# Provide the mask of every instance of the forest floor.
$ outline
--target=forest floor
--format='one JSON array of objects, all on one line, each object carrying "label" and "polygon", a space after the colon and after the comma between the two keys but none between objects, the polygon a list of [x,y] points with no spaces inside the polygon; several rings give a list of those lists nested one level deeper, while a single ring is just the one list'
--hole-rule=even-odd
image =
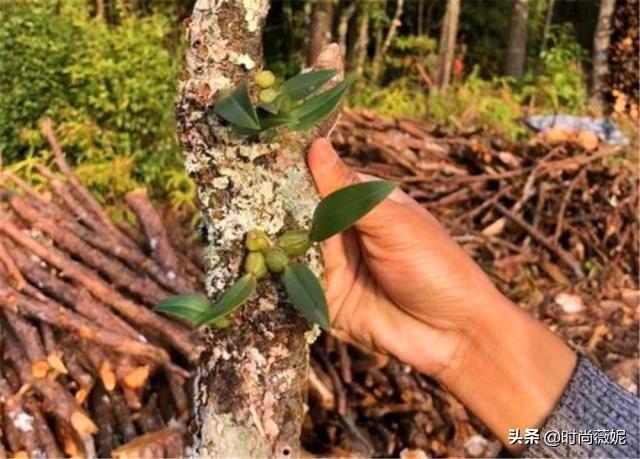
[{"label": "forest floor", "polygon": [[[144,311],[163,295],[189,287],[202,288],[203,272],[197,252],[197,235],[186,223],[181,231],[165,231],[161,217],[144,192],[133,192],[125,199],[139,219],[139,228],[117,226],[93,203],[57,154],[60,175],[41,169],[50,182],[37,192],[15,177],[5,175],[0,233],[0,288],[30,307],[21,309],[21,317],[6,310],[4,321],[21,339],[2,348],[3,374],[13,395],[2,424],[4,450],[32,455],[38,449],[71,454],[94,449],[102,456],[151,455],[155,457],[175,455],[182,448],[189,415],[185,402],[184,368],[191,343],[182,326],[173,331]],[[471,256],[487,271],[499,288],[631,392],[638,393],[638,179],[634,166],[637,160],[629,151],[602,144],[590,133],[539,136],[526,143],[511,144],[480,130],[451,132],[430,123],[403,119],[384,119],[371,112],[346,110],[331,139],[347,161],[359,171],[395,181],[436,216]],[[312,369],[309,385],[309,410],[303,429],[303,445],[310,453],[325,456],[484,457],[497,455],[501,447],[479,421],[433,380],[390,358],[370,353],[324,333],[312,347]],[[37,428],[35,437],[15,428],[11,415],[25,412]],[[89,317],[95,310],[81,307],[88,292],[100,299],[102,317]],[[127,359],[114,352],[124,336],[135,355]],[[135,328],[148,339],[147,347],[136,344]],[[68,426],[60,418],[74,412],[82,413]],[[14,303],[0,294],[0,306],[11,309]],[[175,216],[166,211],[163,220],[175,222]],[[108,312],[117,309],[124,322]]]}]

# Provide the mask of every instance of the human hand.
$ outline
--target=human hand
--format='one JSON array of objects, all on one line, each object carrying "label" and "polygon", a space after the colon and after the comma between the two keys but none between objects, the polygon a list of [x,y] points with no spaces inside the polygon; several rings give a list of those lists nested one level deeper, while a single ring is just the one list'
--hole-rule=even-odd
[{"label": "human hand", "polygon": [[[431,214],[401,190],[396,188],[389,198],[356,223],[355,227],[326,241],[323,247],[325,261],[327,288],[326,293],[333,325],[364,345],[382,352],[389,353],[429,374],[436,374],[453,360],[463,335],[473,333],[474,316],[486,312],[486,306],[504,300],[487,277],[469,257],[451,238]],[[325,196],[339,189],[367,178],[358,175],[348,168],[337,155],[327,139],[318,139],[309,151],[308,162],[320,194]]]},{"label": "human hand", "polygon": [[[551,411],[571,376],[576,357],[565,344],[538,322],[502,295],[483,272],[427,210],[398,189],[350,229],[324,242],[323,247],[327,286],[326,293],[332,325],[366,346],[392,355],[437,379],[446,386],[506,443],[509,429],[537,428]],[[308,153],[308,163],[320,194],[324,197],[336,190],[365,179],[348,168],[338,156],[327,139],[317,139]]]}]

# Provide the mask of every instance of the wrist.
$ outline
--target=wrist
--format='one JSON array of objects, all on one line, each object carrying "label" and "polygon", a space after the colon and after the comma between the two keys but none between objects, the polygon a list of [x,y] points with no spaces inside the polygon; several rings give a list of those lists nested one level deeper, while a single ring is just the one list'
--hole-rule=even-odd
[{"label": "wrist", "polygon": [[567,345],[539,322],[502,296],[497,302],[485,308],[477,308],[479,313],[464,331],[459,344],[450,362],[436,377],[446,387],[493,431],[503,443],[507,443],[509,429],[540,428],[559,399],[572,374],[576,359],[575,355]]}]

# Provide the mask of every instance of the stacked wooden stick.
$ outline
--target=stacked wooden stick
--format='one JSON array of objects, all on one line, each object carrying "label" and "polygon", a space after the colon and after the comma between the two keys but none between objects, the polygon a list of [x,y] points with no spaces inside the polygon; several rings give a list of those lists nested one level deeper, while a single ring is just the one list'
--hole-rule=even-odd
[{"label": "stacked wooden stick", "polygon": [[65,160],[51,125],[48,121],[42,128],[53,150],[58,174],[41,165],[38,170],[49,181],[46,190],[35,190],[18,177],[6,172],[2,174],[0,221],[0,318],[2,324],[0,390],[2,404],[0,457],[58,457],[67,456],[104,457],[174,457],[182,455],[184,433],[190,412],[187,390],[189,359],[197,358],[199,347],[196,335],[186,326],[156,314],[149,308],[171,294],[201,290],[202,269],[194,261],[178,254],[171,244],[160,216],[142,189],[127,194],[127,203],[138,219],[144,238],[132,228],[116,225],[77,178]]},{"label": "stacked wooden stick", "polygon": [[[202,291],[203,273],[200,263],[174,227],[170,233],[144,191],[133,191],[125,200],[136,216],[140,229],[114,224],[69,168],[49,126],[45,126],[59,172],[39,166],[39,173],[47,179],[46,188],[37,190],[5,171],[0,192],[0,303],[2,329],[0,378],[1,424],[0,456],[71,455],[131,457],[179,457],[188,436],[185,426],[190,413],[186,383],[189,358],[198,355],[198,340],[187,327],[154,314],[148,307],[174,292]],[[397,181],[407,192],[429,209],[511,298],[528,309],[632,392],[638,388],[638,274],[637,181],[627,153],[602,145],[542,138],[516,146],[481,132],[448,132],[427,122],[382,118],[365,111],[347,111],[334,133],[334,144],[356,170]],[[303,445],[310,451],[321,455],[412,456],[494,456],[500,447],[483,426],[434,381],[387,357],[377,356],[325,334],[312,347],[309,410],[303,430]]]},{"label": "stacked wooden stick", "polygon": [[[545,135],[523,144],[511,144],[482,131],[453,132],[425,121],[383,118],[370,111],[346,110],[331,139],[346,161],[361,172],[396,181],[404,190],[428,208],[509,297],[543,321],[573,347],[589,357],[623,387],[638,392],[638,247],[638,179],[632,152],[606,146],[587,135],[559,140]],[[493,457],[501,447],[489,433],[464,407],[432,380],[391,359],[375,359],[360,350],[326,336],[313,345],[310,414],[303,437],[306,448],[322,455],[433,457]]]}]

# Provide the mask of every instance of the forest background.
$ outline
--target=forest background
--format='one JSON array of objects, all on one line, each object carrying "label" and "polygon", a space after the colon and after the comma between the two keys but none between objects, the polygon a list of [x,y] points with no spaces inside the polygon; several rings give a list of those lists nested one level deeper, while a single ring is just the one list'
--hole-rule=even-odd
[{"label": "forest background", "polygon": [[[265,65],[281,78],[296,74],[328,40],[341,43],[349,71],[358,76],[349,96],[348,105],[370,108],[383,115],[429,119],[451,129],[481,128],[514,142],[531,135],[521,120],[533,113],[598,115],[611,112],[626,113],[622,124],[634,125],[637,118],[637,81],[632,95],[613,90],[606,77],[609,61],[592,57],[599,20],[611,20],[612,11],[603,19],[599,0],[495,0],[491,1],[425,0],[285,0],[273,2],[265,34]],[[37,183],[39,178],[32,165],[49,154],[38,126],[45,115],[56,121],[62,146],[76,166],[79,175],[107,206],[127,191],[143,184],[184,214],[193,214],[195,190],[182,165],[175,137],[173,107],[183,52],[183,22],[193,7],[193,1],[171,0],[3,0],[0,12],[0,150],[4,161]],[[606,75],[594,83],[591,75]]]}]

